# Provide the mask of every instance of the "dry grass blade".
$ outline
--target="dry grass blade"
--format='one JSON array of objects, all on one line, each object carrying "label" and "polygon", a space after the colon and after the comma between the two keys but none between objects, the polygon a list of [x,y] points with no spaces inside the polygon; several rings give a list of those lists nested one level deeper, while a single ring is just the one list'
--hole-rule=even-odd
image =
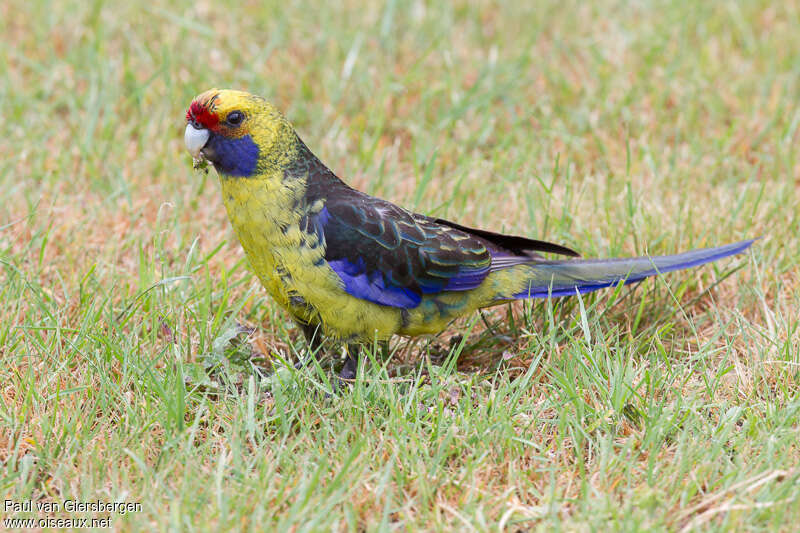
[{"label": "dry grass blade", "polygon": [[689,518],[694,517],[680,530],[684,532],[691,531],[712,519],[715,515],[733,510],[752,509],[760,509],[791,502],[797,500],[798,496],[790,497],[775,501],[740,504],[732,503],[735,499],[740,498],[742,494],[751,493],[766,484],[775,481],[779,482],[791,477],[797,477],[800,473],[800,468],[790,470],[775,470],[764,472],[752,478],[744,480],[717,493],[708,496],[698,503],[679,513],[676,522],[680,523]]}]

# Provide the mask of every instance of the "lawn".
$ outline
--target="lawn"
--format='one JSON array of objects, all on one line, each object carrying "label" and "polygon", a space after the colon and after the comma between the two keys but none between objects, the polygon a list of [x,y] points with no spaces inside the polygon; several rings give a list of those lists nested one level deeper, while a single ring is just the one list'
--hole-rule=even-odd
[{"label": "lawn", "polygon": [[[800,275],[800,132],[800,2],[480,2],[249,2],[227,6],[205,0],[150,3],[12,0],[0,3],[0,290],[0,518],[110,518],[112,529],[130,531],[627,530],[796,530],[800,517]],[[259,286],[227,221],[216,175],[194,171],[182,143],[185,111],[193,96],[210,87],[239,88],[265,96],[284,112],[313,151],[349,184],[414,210],[471,225],[555,241],[593,257],[672,253],[760,236],[750,252],[719,263],[577,298],[519,303],[465,318],[434,339],[394,339],[389,359],[372,353],[352,388],[329,395],[336,346],[312,368],[296,372],[286,366],[306,349],[301,334]],[[64,509],[67,501],[141,504],[129,512]],[[33,501],[32,512],[8,507]]]}]

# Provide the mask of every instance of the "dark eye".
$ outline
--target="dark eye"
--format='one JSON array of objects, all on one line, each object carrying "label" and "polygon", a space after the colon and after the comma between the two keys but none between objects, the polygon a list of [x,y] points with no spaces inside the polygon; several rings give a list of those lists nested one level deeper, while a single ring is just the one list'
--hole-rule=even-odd
[{"label": "dark eye", "polygon": [[227,115],[226,120],[227,123],[233,126],[238,126],[243,122],[244,118],[244,114],[240,111],[232,111]]}]

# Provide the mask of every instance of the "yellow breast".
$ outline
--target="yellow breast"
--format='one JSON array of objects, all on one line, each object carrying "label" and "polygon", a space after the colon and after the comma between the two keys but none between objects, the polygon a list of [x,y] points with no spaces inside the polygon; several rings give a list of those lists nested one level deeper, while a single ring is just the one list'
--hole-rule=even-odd
[{"label": "yellow breast", "polygon": [[255,272],[270,295],[296,318],[307,323],[322,325],[326,335],[343,339],[358,339],[368,341],[388,338],[402,327],[401,313],[399,309],[385,307],[353,297],[346,293],[337,274],[323,261],[324,247],[315,234],[302,231],[299,220],[306,214],[313,214],[322,209],[322,205],[304,205],[302,199],[306,185],[302,179],[284,180],[282,174],[277,174],[270,179],[222,178],[221,183],[224,202],[231,224]]}]

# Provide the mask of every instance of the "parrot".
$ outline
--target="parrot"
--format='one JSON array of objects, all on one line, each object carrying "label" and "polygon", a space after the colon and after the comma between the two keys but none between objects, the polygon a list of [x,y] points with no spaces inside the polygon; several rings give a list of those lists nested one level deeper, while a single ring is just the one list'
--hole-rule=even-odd
[{"label": "parrot", "polygon": [[[323,337],[346,344],[345,361],[338,378],[347,381],[356,378],[360,349],[369,342],[387,342],[393,335],[414,336],[440,333],[456,318],[486,308],[522,299],[560,297],[585,293],[715,261],[747,250],[755,239],[673,255],[607,259],[578,259],[578,252],[558,244],[470,227],[441,218],[418,214],[348,186],[312,153],[286,118],[266,99],[243,91],[211,89],[195,97],[186,112],[185,145],[196,164],[212,165],[219,177],[222,198],[230,222],[256,276],[273,299],[286,310],[306,338],[313,355],[320,349]],[[564,259],[547,259],[542,253],[554,254]]]}]

